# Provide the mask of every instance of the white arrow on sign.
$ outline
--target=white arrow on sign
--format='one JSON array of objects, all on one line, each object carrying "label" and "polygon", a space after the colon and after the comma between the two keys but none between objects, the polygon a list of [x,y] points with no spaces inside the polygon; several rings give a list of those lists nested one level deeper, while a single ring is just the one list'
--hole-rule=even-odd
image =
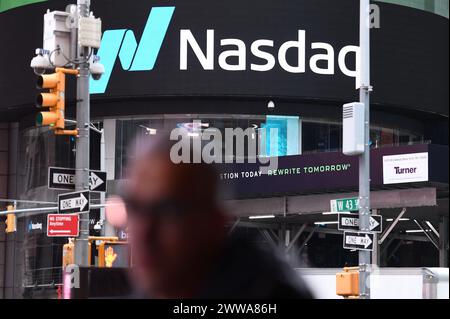
[{"label": "white arrow on sign", "polygon": [[104,182],[95,172],[91,171],[89,180],[90,188],[91,190],[95,190],[98,187],[104,183]]},{"label": "white arrow on sign", "polygon": [[380,225],[380,223],[378,223],[378,221],[372,217],[370,217],[370,223],[369,221],[370,226],[370,230],[372,230],[376,228],[376,227]]},{"label": "white arrow on sign", "polygon": [[[359,225],[359,217],[343,217],[341,220],[341,225],[344,226],[351,226],[358,227]],[[376,228],[376,227],[380,225],[380,224],[375,218],[371,217],[370,218],[369,224],[370,230],[372,230]]]},{"label": "white arrow on sign", "polygon": [[365,237],[357,236],[346,236],[346,244],[353,245],[364,246],[364,248],[365,248],[369,247],[372,243],[372,241],[370,237],[366,234],[365,233]]},{"label": "white arrow on sign", "polygon": [[[75,189],[75,169],[50,167],[49,172],[49,176],[52,176],[49,180],[49,188],[64,189]],[[93,171],[89,170],[89,189],[92,191],[96,191],[99,187],[103,185],[102,189],[99,191],[102,192],[106,190],[106,172],[97,171]]]},{"label": "white arrow on sign", "polygon": [[88,202],[87,198],[81,192],[79,197],[70,198],[68,199],[64,199],[60,201],[60,206],[62,210],[67,209],[75,209],[79,208],[82,212],[88,203]]},{"label": "white arrow on sign", "polygon": [[50,228],[49,233],[53,234],[54,233],[69,233],[72,231],[68,230],[55,230],[51,229]]}]

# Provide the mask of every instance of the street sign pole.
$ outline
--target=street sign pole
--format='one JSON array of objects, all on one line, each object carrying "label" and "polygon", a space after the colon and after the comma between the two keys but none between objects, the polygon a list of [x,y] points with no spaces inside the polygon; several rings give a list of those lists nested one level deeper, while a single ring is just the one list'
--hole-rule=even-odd
[{"label": "street sign pole", "polygon": [[[76,160],[75,189],[78,191],[89,190],[89,160],[90,156],[89,152],[90,148],[89,133],[90,117],[89,68],[89,63],[88,59],[90,55],[89,48],[79,46],[77,40],[77,59],[84,62],[79,64],[79,74],[77,78],[77,122],[78,136],[76,144]],[[82,214],[80,220],[80,229],[79,236],[75,242],[75,264],[82,266],[89,266],[89,247],[88,243],[89,231],[89,214]],[[88,17],[90,10],[90,0],[77,0],[77,17]]]},{"label": "street sign pole", "polygon": [[[370,230],[370,142],[370,92],[372,89],[370,85],[370,0],[360,0],[360,67],[361,69],[359,94],[360,92],[360,102],[364,104],[365,108],[365,135],[364,139],[365,143],[364,152],[359,158],[359,230],[367,232]],[[370,251],[359,250],[359,284],[360,298],[365,299],[370,299]]]}]

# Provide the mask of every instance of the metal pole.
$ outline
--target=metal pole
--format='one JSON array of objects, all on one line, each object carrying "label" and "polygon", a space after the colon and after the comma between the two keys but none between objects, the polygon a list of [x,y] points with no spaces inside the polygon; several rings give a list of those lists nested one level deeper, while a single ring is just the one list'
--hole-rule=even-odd
[{"label": "metal pole", "polygon": [[[378,241],[379,234],[378,233],[374,233],[374,238],[372,256],[371,255],[372,260],[372,264],[379,267],[380,265],[380,256],[381,254],[380,245]],[[378,211],[376,210],[372,210],[372,214],[374,215],[378,215]]]},{"label": "metal pole", "polygon": [[379,242],[380,246],[388,236],[389,235],[405,213],[406,212],[406,208],[403,208],[399,215],[396,218],[388,228],[381,236]]},{"label": "metal pole", "polygon": [[[359,227],[361,231],[370,231],[370,144],[370,93],[371,89],[370,84],[370,0],[361,0],[360,3],[360,87],[360,102],[365,105],[365,145],[364,152],[359,159]],[[368,251],[359,250],[359,265],[360,269],[359,278],[359,282],[360,298],[365,299],[370,299],[370,261],[371,253]]]},{"label": "metal pole", "polygon": [[430,236],[430,235],[425,227],[423,227],[422,223],[417,221],[415,218],[414,221],[418,227],[422,230],[424,234],[433,245],[439,250],[439,243],[434,240],[432,236]]},{"label": "metal pole", "polygon": [[[106,197],[104,192],[103,191],[100,195],[100,204],[104,206],[100,209],[100,219],[102,222],[101,235],[104,236],[116,236],[115,228],[106,220],[105,209],[106,206],[105,201],[105,197]],[[104,129],[105,128],[101,129],[101,136],[100,159],[100,167],[101,171],[106,171],[106,156],[105,133]],[[107,182],[106,180],[105,183]]]},{"label": "metal pole", "polygon": [[[105,171],[105,143],[104,130],[102,127],[101,132],[100,153],[100,169],[101,171]],[[101,207],[100,212],[100,222],[102,223],[101,232],[101,236],[105,236],[106,230],[106,222],[105,209]],[[100,195],[100,203],[103,204],[105,203],[105,194],[103,191]]]},{"label": "metal pole", "polygon": [[[89,190],[89,166],[90,153],[89,155],[90,146],[89,133],[90,113],[89,78],[90,74],[89,69],[89,62],[87,61],[89,54],[89,48],[78,46],[78,50],[77,57],[80,62],[79,67],[79,74],[77,78],[77,122],[78,136],[76,146],[76,165],[75,186],[76,190]],[[80,218],[80,229],[79,236],[75,242],[75,263],[80,266],[89,266],[88,258],[89,254],[88,238],[89,234],[89,216],[86,214]],[[89,16],[90,8],[90,0],[77,0],[77,9],[79,17],[85,17]]]},{"label": "metal pole", "polygon": [[[78,16],[77,5],[71,4],[66,7],[66,13],[67,11],[70,15],[70,34],[71,32],[70,39],[70,53],[69,58],[73,61],[77,59],[77,40],[78,20]],[[76,120],[72,122],[76,123]],[[74,67],[76,67],[75,64]]]},{"label": "metal pole", "polygon": [[449,233],[448,235],[449,229],[449,218],[446,216],[442,216],[439,225],[439,267],[448,267],[448,257]]}]

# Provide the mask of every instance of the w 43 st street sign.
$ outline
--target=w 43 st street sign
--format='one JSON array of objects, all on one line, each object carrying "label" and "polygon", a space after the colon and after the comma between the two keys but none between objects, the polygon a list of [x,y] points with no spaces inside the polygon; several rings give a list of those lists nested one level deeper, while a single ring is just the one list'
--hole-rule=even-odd
[{"label": "w 43 st street sign", "polygon": [[[348,214],[338,214],[338,229],[341,230],[359,230],[359,215],[357,214],[350,214],[346,213]],[[382,216],[378,215],[372,215],[371,217],[370,215],[369,226],[369,230],[372,232],[381,233],[382,231]]]},{"label": "w 43 st street sign", "polygon": [[359,199],[356,197],[352,198],[346,198],[330,200],[330,206],[331,212],[343,212],[358,211],[359,209]]},{"label": "w 43 st street sign", "polygon": [[[75,190],[75,169],[54,167],[49,167],[48,176],[48,189],[54,189]],[[93,170],[89,170],[89,185],[90,191],[97,192],[106,192],[106,180],[107,176],[106,172],[99,171]]]}]

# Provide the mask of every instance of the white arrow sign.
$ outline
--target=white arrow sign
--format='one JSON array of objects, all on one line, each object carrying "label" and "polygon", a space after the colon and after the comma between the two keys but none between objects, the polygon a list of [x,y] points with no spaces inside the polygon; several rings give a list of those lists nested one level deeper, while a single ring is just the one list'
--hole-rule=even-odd
[{"label": "white arrow sign", "polygon": [[372,241],[370,237],[366,234],[365,233],[365,237],[357,236],[350,236],[352,235],[346,236],[345,240],[346,244],[351,245],[363,246],[367,249],[372,243]]},{"label": "white arrow sign", "polygon": [[[341,230],[359,230],[359,218],[358,214],[339,214],[338,219],[339,224],[338,225],[338,229]],[[373,215],[375,216],[370,216],[369,223],[369,231],[380,232],[382,231],[382,220],[381,216],[377,215]]]},{"label": "white arrow sign", "polygon": [[91,171],[90,173],[89,184],[91,190],[94,190],[104,183],[104,182],[101,177],[94,173],[96,172]]},{"label": "white arrow sign", "polygon": [[[62,189],[75,190],[75,169],[69,168],[49,167],[48,177],[49,175],[48,185],[49,189]],[[106,186],[107,176],[106,172],[90,170],[89,173],[89,187],[90,191],[101,192],[106,192]]]},{"label": "white arrow sign", "polygon": [[62,233],[69,233],[72,231],[68,230],[55,230],[51,229],[50,228],[49,233],[53,234]]},{"label": "white arrow sign", "polygon": [[[345,226],[353,226],[358,227],[359,225],[359,218],[357,217],[343,217],[342,220],[342,225]],[[372,217],[370,217],[370,230],[372,230],[381,224],[377,221],[377,220]]]},{"label": "white arrow sign", "polygon": [[372,230],[376,228],[376,227],[380,225],[380,224],[377,220],[372,217],[370,217],[370,221],[369,222],[370,226],[370,230]]},{"label": "white arrow sign", "polygon": [[88,203],[88,199],[81,192],[79,197],[64,199],[63,198],[60,202],[60,208],[64,210],[67,209],[78,209],[82,212]]}]

